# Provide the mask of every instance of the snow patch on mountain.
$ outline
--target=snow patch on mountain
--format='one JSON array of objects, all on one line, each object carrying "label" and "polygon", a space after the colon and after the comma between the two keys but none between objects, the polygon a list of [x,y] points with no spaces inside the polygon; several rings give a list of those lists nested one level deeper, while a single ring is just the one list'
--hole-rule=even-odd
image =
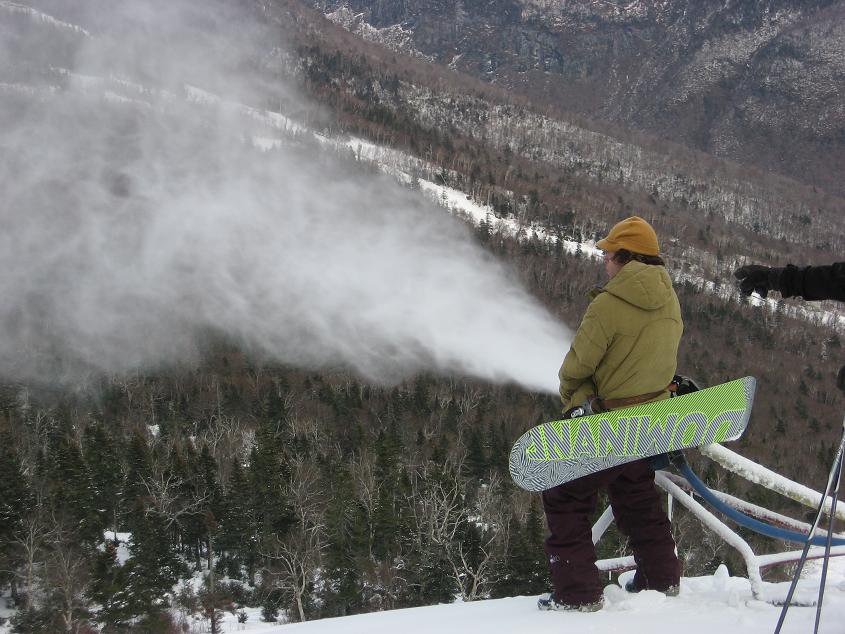
[{"label": "snow patch on mountain", "polygon": [[[724,77],[743,73],[754,54],[777,37],[782,29],[781,20],[774,20],[755,31],[743,31],[726,34],[718,40],[706,41],[695,53],[692,61],[677,76],[677,92],[669,97],[668,103],[675,104],[684,103],[705,88],[713,85]],[[783,16],[784,21],[788,21],[789,17]]]},{"label": "snow patch on mountain", "polygon": [[49,85],[47,86],[34,86],[29,84],[0,82],[0,94],[12,94],[25,95],[29,97],[40,97],[54,94],[62,89],[58,86]]},{"label": "snow patch on mountain", "polygon": [[37,10],[31,7],[6,0],[0,0],[0,10],[13,14],[18,14],[27,16],[34,21],[39,22],[54,27],[73,31],[84,37],[91,37],[90,33],[81,27],[57,19],[50,15]]},{"label": "snow patch on mountain", "polygon": [[434,61],[433,57],[424,54],[415,48],[413,42],[413,31],[404,28],[398,24],[382,28],[376,28],[367,22],[363,13],[355,13],[346,6],[342,6],[336,10],[325,14],[330,21],[357,35],[366,41],[376,43],[396,52],[407,54],[428,61]]},{"label": "snow patch on mountain", "polygon": [[612,2],[608,0],[521,0],[523,18],[541,16],[551,20],[555,24],[564,24],[572,22],[566,18],[574,18],[580,21],[592,18],[596,18],[613,23],[628,23],[650,18],[656,18],[662,15],[669,4],[669,0],[653,0],[649,1],[635,0],[628,2]]}]

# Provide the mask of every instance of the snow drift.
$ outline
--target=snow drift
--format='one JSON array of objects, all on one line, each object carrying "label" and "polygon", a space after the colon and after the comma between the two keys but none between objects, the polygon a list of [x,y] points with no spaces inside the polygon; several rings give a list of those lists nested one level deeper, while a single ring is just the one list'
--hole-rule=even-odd
[{"label": "snow drift", "polygon": [[[680,596],[671,599],[653,590],[631,595],[613,583],[605,588],[605,606],[597,613],[541,612],[536,609],[536,597],[521,597],[390,611],[286,625],[284,631],[299,634],[469,634],[559,634],[563,632],[589,632],[593,634],[645,634],[668,631],[690,634],[714,634],[718,632],[740,632],[744,634],[772,634],[780,612],[779,607],[753,599],[747,579],[730,576],[722,565],[713,576],[682,579]],[[819,631],[824,634],[841,634],[845,611],[845,561],[833,560],[829,574]],[[792,606],[789,611],[783,629],[784,634],[813,631],[816,608]],[[260,622],[260,610],[251,610],[247,624],[237,624],[233,616],[226,616],[226,631],[243,631],[249,634],[261,634],[281,631],[278,624]],[[814,600],[818,587],[819,562],[811,562],[807,577],[799,585],[799,592]]]}]

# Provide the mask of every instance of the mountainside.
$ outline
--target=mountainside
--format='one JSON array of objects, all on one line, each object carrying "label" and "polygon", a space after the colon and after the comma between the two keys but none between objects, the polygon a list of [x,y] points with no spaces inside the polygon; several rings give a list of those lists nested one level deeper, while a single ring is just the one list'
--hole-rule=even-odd
[{"label": "mountainside", "polygon": [[835,192],[845,192],[839,175],[845,166],[845,111],[838,96],[845,88],[845,4],[840,0],[767,0],[758,2],[662,0],[565,0],[497,0],[490,2],[455,0],[408,0],[400,3],[375,0],[310,0],[333,20],[373,41],[435,61],[565,109],[657,134],[722,157],[756,165]]},{"label": "mountainside", "polygon": [[[746,560],[682,507],[673,510],[673,529],[686,576],[677,602],[651,592],[631,597],[614,587],[599,615],[540,614],[531,597],[486,604],[476,600],[538,594],[549,588],[540,497],[515,488],[507,472],[507,451],[525,427],[560,416],[556,371],[588,302],[585,290],[604,281],[594,241],[625,214],[640,213],[656,227],[684,314],[678,370],[707,385],[750,374],[759,378],[753,421],[734,450],[810,487],[823,487],[839,437],[843,401],[835,385],[845,321],[833,304],[741,298],[729,276],[739,262],[821,262],[840,257],[845,247],[845,200],[799,181],[536,103],[516,92],[428,61],[407,25],[380,31],[349,10],[312,7],[298,0],[137,0],[121,4],[108,0],[0,0],[0,215],[0,245],[0,605],[19,631],[189,631],[225,620],[226,628],[271,632],[274,618],[292,621],[383,611],[372,618],[292,627],[355,631],[414,629],[394,608],[464,602],[413,613],[421,629],[506,631],[605,628],[653,630],[670,618],[695,634],[734,627],[770,632],[776,609],[751,599],[744,574]],[[779,512],[806,519],[807,510],[691,454],[707,483]],[[612,527],[598,545],[598,557],[626,567],[627,541]],[[840,624],[842,589],[840,577],[829,580],[827,633]],[[782,542],[741,532],[756,553],[781,551]],[[774,567],[766,571],[766,588],[780,587],[788,572]],[[806,609],[789,618],[803,626],[813,618]],[[384,32],[399,52],[382,47]]]},{"label": "mountainside", "polygon": [[[807,311],[797,302],[779,300],[770,316],[752,305],[738,305],[731,282],[731,270],[746,260],[778,263],[832,261],[845,245],[845,201],[788,179],[650,138],[608,133],[447,69],[367,43],[294,0],[255,3],[175,3],[166,21],[141,11],[124,20],[107,20],[100,0],[67,5],[56,0],[40,0],[29,6],[0,1],[0,42],[9,53],[0,65],[0,118],[22,150],[8,155],[9,175],[22,170],[33,182],[10,177],[7,196],[20,192],[13,208],[36,208],[41,215],[60,208],[66,218],[91,212],[81,202],[88,189],[80,188],[81,163],[95,161],[84,178],[91,179],[103,217],[109,220],[110,205],[148,207],[152,193],[143,186],[149,181],[165,214],[174,204],[152,167],[181,180],[170,188],[189,195],[210,187],[234,186],[242,208],[249,201],[254,217],[243,211],[236,222],[267,223],[275,207],[253,200],[257,189],[238,187],[261,172],[245,154],[241,161],[229,146],[235,137],[265,149],[282,149],[282,159],[330,201],[333,180],[299,170],[323,163],[322,148],[336,148],[345,162],[372,163],[411,188],[438,185],[489,212],[478,231],[485,248],[507,262],[542,304],[564,323],[576,324],[585,304],[581,292],[600,280],[589,260],[575,258],[561,244],[595,240],[624,214],[633,210],[650,220],[662,238],[662,248],[678,283],[687,326],[680,366],[705,384],[756,373],[763,381],[802,390],[797,403],[788,389],[765,394],[772,414],[760,422],[760,438],[774,425],[783,430],[793,408],[816,427],[831,418],[838,405],[831,372],[837,365],[840,341],[833,312]],[[399,220],[407,212],[405,197],[380,185],[378,197],[366,185],[359,195],[321,212],[302,206],[337,231],[337,222],[326,219],[344,216],[345,233],[336,233],[337,244],[356,244],[358,213],[339,212],[353,201]],[[106,350],[125,368],[166,349],[165,358],[193,353],[191,338],[163,337],[130,353],[87,336],[88,321],[81,310],[78,328],[94,351]],[[321,319],[368,314],[342,309],[341,297],[371,298],[372,287],[359,275],[355,292],[345,278],[348,265],[340,261],[336,279],[344,292],[318,294]],[[396,378],[395,341],[384,342],[386,353],[345,354],[371,376]],[[787,435],[764,447],[750,434],[756,458],[797,473]],[[166,123],[185,135],[207,136],[220,107],[240,119],[208,142],[158,133],[170,113],[185,120]],[[35,140],[53,148],[53,163],[69,171],[63,177],[82,193],[70,200],[59,183],[57,172],[29,175],[26,170],[49,170]],[[208,262],[202,287],[219,288],[215,270],[228,279],[241,302],[237,279],[200,251],[194,261]],[[136,161],[134,125],[151,130],[156,146],[148,161]],[[95,135],[109,122],[116,135],[104,145],[117,154],[98,167]],[[13,332],[37,342],[41,330],[51,338],[57,331],[38,321]],[[169,281],[193,287],[196,264],[179,268]],[[303,269],[309,288],[321,288],[328,270]],[[204,222],[205,206],[176,200],[189,208],[195,232]],[[337,349],[349,349],[342,339],[308,361],[324,365]],[[241,316],[226,325],[240,336],[252,337],[252,326]],[[21,304],[29,308],[33,276],[22,276]],[[275,254],[259,263],[268,276],[278,275]],[[818,444],[826,452],[835,434],[829,421]],[[374,280],[383,277],[384,265],[377,257],[370,262]],[[271,319],[264,310],[249,309],[247,317]],[[515,236],[505,235],[500,220],[516,227]],[[273,152],[257,159],[263,167],[273,164]],[[8,350],[19,373],[24,369],[14,349]],[[65,134],[76,126],[93,132],[77,136]],[[274,285],[283,306],[287,285]],[[173,156],[193,157],[176,169]],[[301,147],[290,162],[284,157],[290,147]],[[122,318],[109,322],[114,329],[127,328]],[[322,250],[324,241],[297,241]],[[558,240],[556,246],[537,238],[538,233]],[[257,326],[260,331],[274,331],[275,322]],[[114,284],[131,295],[136,285]],[[303,332],[309,332],[311,316],[303,317]],[[413,358],[418,342],[404,348]],[[8,320],[14,326],[20,319],[15,312]],[[67,347],[76,354],[79,338]],[[221,158],[207,165],[205,155]]]}]

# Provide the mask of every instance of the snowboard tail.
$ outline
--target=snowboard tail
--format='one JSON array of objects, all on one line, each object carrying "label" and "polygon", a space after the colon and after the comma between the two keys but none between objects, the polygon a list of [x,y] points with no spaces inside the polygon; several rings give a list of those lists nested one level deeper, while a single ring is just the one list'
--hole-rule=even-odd
[{"label": "snowboard tail", "polygon": [[510,473],[517,486],[530,491],[542,491],[584,476],[632,461],[672,451],[714,443],[735,440],[741,436],[749,421],[756,385],[754,377],[746,377],[680,396],[588,416],[549,422],[530,429],[515,442],[510,455]]}]

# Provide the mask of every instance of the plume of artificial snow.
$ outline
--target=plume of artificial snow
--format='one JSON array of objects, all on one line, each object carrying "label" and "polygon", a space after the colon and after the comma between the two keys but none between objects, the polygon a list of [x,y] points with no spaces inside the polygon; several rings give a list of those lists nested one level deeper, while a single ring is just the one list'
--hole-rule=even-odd
[{"label": "plume of artificial snow", "polygon": [[[318,148],[282,142],[266,153],[256,150],[249,139],[280,134],[278,125],[232,103],[262,104],[269,87],[242,69],[261,57],[267,33],[246,14],[216,13],[211,3],[182,0],[160,10],[147,1],[119,5],[108,19],[98,15],[97,37],[78,42],[61,90],[29,100],[25,93],[0,93],[0,123],[4,130],[0,187],[4,193],[0,242],[0,371],[5,377],[73,380],[84,372],[120,372],[195,359],[207,333],[221,333],[260,355],[305,367],[346,366],[371,379],[392,382],[422,370],[469,375],[554,392],[557,372],[571,335],[515,281],[511,271],[476,245],[468,229],[438,208],[389,180],[327,156]],[[148,86],[139,102],[137,86]]]}]

